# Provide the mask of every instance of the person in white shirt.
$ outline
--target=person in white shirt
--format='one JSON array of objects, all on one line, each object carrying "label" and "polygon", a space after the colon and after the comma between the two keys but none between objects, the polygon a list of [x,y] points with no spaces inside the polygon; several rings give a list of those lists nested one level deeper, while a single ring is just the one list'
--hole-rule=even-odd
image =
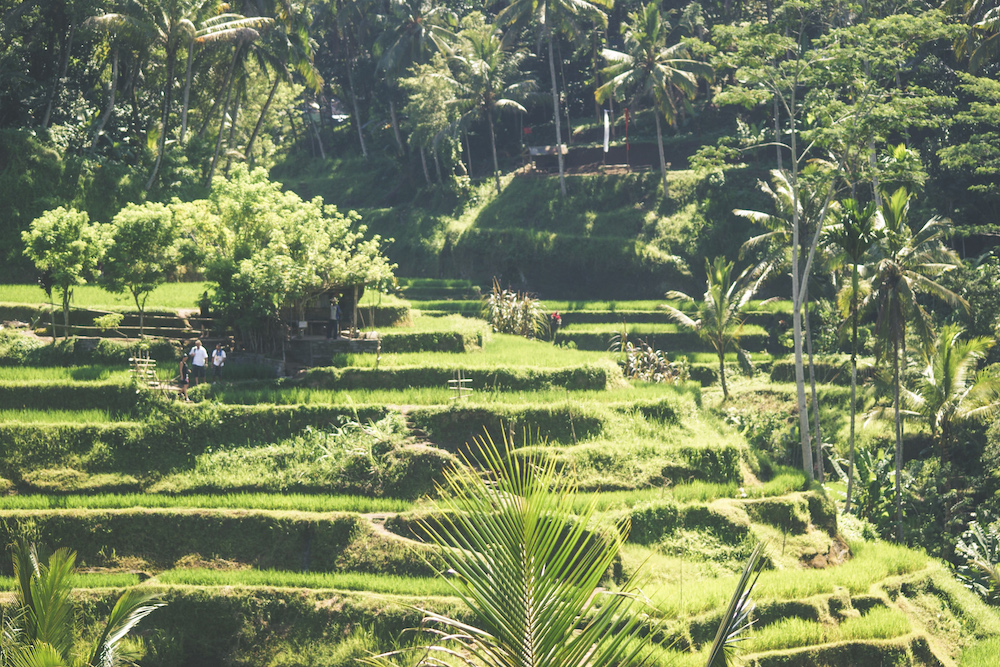
[{"label": "person in white shirt", "polygon": [[206,367],[209,355],[207,350],[202,345],[201,340],[196,340],[188,355],[191,359],[192,373],[194,381],[194,386],[198,385],[200,381],[205,380],[206,376]]},{"label": "person in white shirt", "polygon": [[227,356],[220,343],[218,343],[213,351],[211,356],[213,371],[213,380],[217,380],[221,379],[221,373]]}]

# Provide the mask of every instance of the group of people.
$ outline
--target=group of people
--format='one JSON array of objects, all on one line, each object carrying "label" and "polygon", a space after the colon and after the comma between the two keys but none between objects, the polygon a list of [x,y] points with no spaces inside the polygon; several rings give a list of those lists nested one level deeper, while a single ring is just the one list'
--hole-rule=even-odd
[{"label": "group of people", "polygon": [[203,347],[201,340],[196,340],[189,352],[181,358],[179,369],[179,392],[184,399],[188,401],[187,390],[193,377],[195,387],[201,382],[206,381],[207,373],[207,367],[210,360],[213,373],[213,380],[219,380],[222,376],[222,370],[225,364],[227,354],[220,343],[216,345],[215,349],[209,354],[208,350]]}]

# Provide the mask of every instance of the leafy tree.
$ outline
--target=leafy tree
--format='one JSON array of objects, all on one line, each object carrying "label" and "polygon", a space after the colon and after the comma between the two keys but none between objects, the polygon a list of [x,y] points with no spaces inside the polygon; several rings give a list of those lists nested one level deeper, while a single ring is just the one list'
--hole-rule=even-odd
[{"label": "leafy tree", "polygon": [[117,214],[111,223],[110,236],[110,245],[104,257],[102,281],[108,290],[114,293],[130,292],[140,315],[140,336],[144,336],[144,314],[146,301],[153,290],[166,281],[167,275],[177,267],[177,230],[171,210],[162,204],[148,202],[142,205],[131,204]]},{"label": "leafy tree", "polygon": [[929,355],[913,390],[906,392],[907,401],[915,412],[927,421],[932,436],[939,448],[943,465],[946,461],[948,448],[955,443],[955,427],[965,422],[990,420],[1000,408],[1000,376],[989,370],[977,373],[975,369],[995,342],[983,336],[963,340],[964,329],[958,325],[952,324],[942,328]]},{"label": "leafy tree", "polygon": [[63,665],[77,665],[89,667],[110,667],[133,664],[131,657],[123,650],[122,641],[150,613],[165,605],[152,594],[130,589],[118,599],[92,647],[84,655],[74,656],[74,610],[71,597],[76,553],[64,548],[56,551],[47,558],[40,557],[35,545],[21,540],[12,546],[15,606],[14,613],[7,617],[10,626],[5,628],[4,656],[6,664],[22,667],[37,667]]},{"label": "leafy tree", "polygon": [[[488,467],[488,480],[468,463],[447,473],[437,518],[423,523],[424,532],[441,550],[441,556],[455,576],[448,580],[469,610],[470,620],[460,620],[422,609],[425,619],[421,629],[431,637],[431,645],[412,649],[422,654],[417,665],[495,665],[499,667],[556,667],[566,665],[641,665],[649,660],[650,643],[640,638],[652,636],[634,577],[616,591],[599,588],[628,535],[628,521],[597,533],[593,503],[582,514],[576,514],[574,486],[553,461],[535,457],[524,459],[497,448],[490,442],[481,442],[477,458]],[[727,655],[749,624],[749,593],[763,564],[759,546],[753,553],[720,624],[706,665],[717,667],[727,664]],[[369,658],[368,664],[383,665],[407,649]]]},{"label": "leafy tree", "polygon": [[34,263],[38,270],[48,275],[52,285],[60,292],[61,296],[64,324],[64,338],[69,336],[69,312],[73,290],[76,286],[85,284],[95,272],[106,248],[106,230],[98,223],[91,223],[87,212],[59,207],[44,213],[31,223],[29,230],[22,232],[22,240],[25,244],[24,254]]},{"label": "leafy tree", "polygon": [[857,362],[858,328],[861,299],[861,267],[871,258],[871,253],[883,232],[877,225],[876,206],[874,202],[862,208],[853,198],[841,201],[839,209],[834,213],[836,222],[826,232],[827,243],[840,255],[840,260],[851,267],[851,284],[844,288],[849,304],[846,310],[851,323],[851,389],[848,485],[844,511],[850,512],[854,480],[855,434],[857,403],[856,393],[857,383]]},{"label": "leafy tree", "polygon": [[[706,258],[706,289],[695,319],[673,306],[664,305],[669,317],[683,326],[695,331],[714,348],[718,356],[720,380],[723,392],[723,401],[728,400],[729,396],[725,372],[725,353],[732,349],[736,351],[740,357],[748,362],[749,358],[739,345],[743,322],[741,312],[752,298],[766,276],[766,272],[754,278],[751,266],[734,278],[733,273],[734,263],[726,261],[724,257],[717,257],[711,262]],[[688,301],[696,301],[682,292],[672,291],[667,293],[667,298]]]},{"label": "leafy tree", "polygon": [[610,2],[603,0],[592,2],[588,0],[513,0],[500,11],[496,20],[498,26],[512,30],[516,34],[526,32],[531,25],[539,31],[541,39],[547,44],[555,126],[557,155],[560,179],[560,190],[562,197],[566,197],[565,173],[564,158],[560,149],[562,142],[560,109],[558,89],[556,78],[554,41],[559,33],[568,32],[575,34],[581,34],[580,22],[589,21],[600,27],[607,27],[607,18],[601,7],[610,6]]},{"label": "leafy tree", "polygon": [[[429,63],[415,66],[412,76],[400,80],[400,87],[406,91],[408,100],[402,112],[408,124],[410,142],[419,147],[427,184],[432,183],[426,164],[426,149],[430,147],[438,182],[444,181],[441,165],[441,144],[450,145],[449,130],[454,122],[457,110],[453,103],[456,98],[455,83],[442,54],[437,54]],[[450,164],[452,155],[450,150],[445,153]]]},{"label": "leafy tree", "polygon": [[341,214],[334,206],[326,206],[320,198],[305,202],[292,192],[283,192],[280,183],[272,182],[263,168],[250,171],[240,164],[233,172],[229,180],[216,183],[206,204],[208,223],[192,231],[205,253],[206,277],[216,283],[215,304],[222,317],[234,326],[252,349],[264,351],[273,347],[284,333],[281,314],[287,309],[299,308],[312,297],[330,289],[377,283],[390,279],[394,266],[381,254],[382,238],[368,235],[356,213]]},{"label": "leafy tree", "polygon": [[682,42],[667,47],[670,26],[661,13],[657,2],[649,2],[642,10],[630,13],[628,22],[621,27],[625,38],[626,53],[604,48],[602,56],[612,64],[602,74],[610,79],[597,89],[595,95],[602,102],[617,91],[629,97],[631,106],[644,99],[652,103],[656,127],[660,164],[665,197],[668,191],[666,167],[660,119],[661,114],[675,128],[680,104],[688,105],[697,92],[697,78],[710,79],[714,73],[710,65],[690,59],[687,47]]},{"label": "leafy tree", "polygon": [[902,491],[901,484],[903,452],[900,407],[900,356],[904,349],[907,326],[910,321],[925,346],[934,339],[930,315],[917,298],[917,292],[926,292],[952,305],[968,306],[965,300],[933,279],[961,264],[957,254],[942,243],[949,228],[947,222],[937,217],[930,219],[915,233],[911,231],[908,221],[911,195],[902,187],[890,196],[883,196],[883,204],[879,213],[886,232],[879,245],[879,257],[875,270],[873,295],[877,312],[876,330],[881,358],[891,361],[893,372],[893,395],[895,434],[897,539],[902,542]]}]

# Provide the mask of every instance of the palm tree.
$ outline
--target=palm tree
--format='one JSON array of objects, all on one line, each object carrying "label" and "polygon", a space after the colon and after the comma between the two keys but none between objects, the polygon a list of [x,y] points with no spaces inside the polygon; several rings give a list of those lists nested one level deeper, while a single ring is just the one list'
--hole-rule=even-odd
[{"label": "palm tree", "polygon": [[74,611],[71,598],[75,553],[65,548],[57,550],[47,559],[40,558],[35,545],[22,540],[13,545],[12,555],[15,586],[15,611],[8,619],[13,622],[9,639],[5,636],[4,656],[11,664],[24,667],[82,664],[91,667],[112,667],[129,663],[119,650],[122,641],[142,619],[157,608],[164,606],[154,595],[130,589],[118,599],[104,627],[83,662],[73,660],[74,636]]},{"label": "palm tree", "polygon": [[[718,355],[720,380],[725,402],[729,397],[725,372],[725,353],[731,349],[745,359],[747,354],[739,345],[743,322],[741,313],[767,275],[766,270],[754,278],[751,266],[733,279],[733,262],[727,262],[724,257],[716,257],[711,263],[706,257],[706,290],[696,320],[673,306],[665,305],[668,316],[683,326],[696,331],[698,335],[710,343]],[[665,296],[669,299],[678,299],[686,301],[695,300],[682,292],[672,291]]]},{"label": "palm tree", "polygon": [[535,81],[522,73],[520,67],[527,55],[521,50],[509,50],[494,27],[483,24],[463,30],[455,53],[450,62],[457,72],[450,80],[456,93],[455,104],[462,117],[474,117],[487,122],[491,143],[494,175],[497,193],[501,190],[493,116],[498,111],[515,111],[525,114],[526,110],[516,98],[523,98],[535,88]]},{"label": "palm tree", "polygon": [[400,132],[394,97],[399,77],[414,65],[424,63],[430,55],[443,48],[454,36],[452,30],[456,22],[455,16],[444,6],[433,6],[429,0],[388,0],[388,11],[383,18],[388,27],[375,42],[376,53],[379,57],[378,69],[386,74],[391,122],[398,148],[402,152],[405,148]]},{"label": "palm tree", "polygon": [[851,265],[851,285],[845,289],[849,295],[849,304],[848,313],[851,323],[851,413],[850,422],[848,482],[845,511],[850,513],[854,476],[856,410],[858,324],[861,287],[860,280],[860,269],[883,234],[879,227],[875,202],[870,203],[862,209],[855,199],[847,199],[842,202],[834,224],[827,231],[827,243],[839,252],[843,262]]},{"label": "palm tree", "polygon": [[906,391],[906,397],[912,409],[927,421],[932,436],[939,448],[943,464],[946,462],[948,448],[954,441],[954,427],[963,423],[992,418],[1000,407],[1000,375],[987,371],[976,373],[976,367],[995,342],[987,337],[962,338],[964,331],[959,325],[951,324],[942,328],[913,391]]},{"label": "palm tree", "polygon": [[944,246],[943,241],[949,229],[948,222],[938,217],[931,218],[914,234],[907,223],[911,196],[903,187],[890,196],[883,194],[883,204],[879,213],[885,232],[879,247],[880,255],[875,271],[874,297],[877,311],[876,332],[880,356],[891,361],[893,372],[893,394],[895,437],[895,490],[897,539],[902,542],[902,495],[901,484],[903,452],[900,407],[900,353],[904,350],[907,325],[912,321],[922,343],[928,346],[933,339],[933,330],[929,314],[915,297],[918,292],[926,292],[954,305],[968,306],[964,299],[934,280],[939,275],[960,265],[960,260],[954,251]]},{"label": "palm tree", "polygon": [[[512,455],[507,441],[503,453],[489,441],[482,441],[475,459],[487,466],[487,480],[469,463],[447,473],[437,516],[423,523],[424,533],[439,547],[456,593],[469,609],[469,620],[462,621],[425,609],[421,630],[433,639],[430,645],[382,654],[365,662],[385,666],[392,657],[411,650],[421,654],[418,665],[458,664],[521,667],[572,665],[638,665],[647,663],[651,644],[639,638],[651,635],[647,613],[655,610],[643,604],[633,576],[618,592],[599,588],[628,534],[628,521],[602,531],[594,530],[596,508],[592,503],[580,514],[575,513],[575,488],[553,460]],[[762,567],[760,546],[753,553],[724,616],[710,654],[710,667],[725,664],[725,652],[748,626],[749,593]]]},{"label": "palm tree", "polygon": [[689,59],[687,47],[682,42],[668,47],[667,42],[671,27],[660,12],[658,2],[649,2],[641,11],[629,13],[629,22],[623,25],[626,53],[604,48],[602,56],[612,64],[601,73],[610,79],[597,89],[595,94],[598,101],[602,102],[617,92],[623,91],[630,99],[629,105],[633,106],[640,100],[652,101],[656,125],[659,156],[665,197],[668,191],[666,167],[660,119],[661,113],[668,123],[675,127],[679,113],[678,102],[688,105],[697,92],[697,78],[711,79],[714,70],[708,64]]},{"label": "palm tree", "polygon": [[607,17],[600,7],[610,7],[611,3],[604,0],[513,0],[497,15],[496,22],[498,26],[510,29],[509,35],[521,35],[532,25],[538,29],[540,39],[547,43],[556,136],[556,150],[559,168],[561,197],[566,197],[564,156],[561,149],[562,141],[559,96],[556,77],[554,41],[558,33],[568,31],[574,34],[581,34],[580,21],[590,20],[602,27],[607,26]]}]

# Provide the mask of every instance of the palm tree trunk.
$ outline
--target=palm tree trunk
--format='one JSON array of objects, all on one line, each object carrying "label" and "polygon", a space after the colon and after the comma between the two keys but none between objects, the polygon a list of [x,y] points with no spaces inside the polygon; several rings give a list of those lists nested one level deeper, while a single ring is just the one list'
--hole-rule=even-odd
[{"label": "palm tree trunk", "polygon": [[240,106],[240,97],[238,93],[234,102],[233,109],[231,116],[229,136],[227,142],[227,157],[225,166],[223,171],[224,175],[228,178],[232,160],[232,149],[235,145],[237,122],[238,114]]},{"label": "palm tree trunk", "polygon": [[214,153],[206,183],[206,187],[211,187],[218,158],[221,148],[225,118],[228,111],[232,91],[233,75],[238,59],[241,47],[239,45],[235,47],[229,70],[226,79],[226,93],[221,116],[218,135]]},{"label": "palm tree trunk", "polygon": [[811,390],[813,421],[813,429],[815,434],[817,478],[820,483],[824,482],[825,475],[823,457],[823,443],[820,428],[818,397],[816,387],[814,360],[811,333],[808,292],[806,289],[803,301],[803,311],[806,347],[809,365],[809,375]]},{"label": "palm tree trunk", "polygon": [[424,175],[425,176],[425,180],[428,186],[432,186],[432,182],[428,168],[424,146],[420,146],[420,157]]},{"label": "palm tree trunk", "polygon": [[657,137],[657,141],[664,192],[664,198],[668,198],[668,190],[667,173],[665,161],[665,157],[662,139],[660,118],[658,113],[654,108],[654,116],[656,124]]},{"label": "palm tree trunk", "polygon": [[41,125],[42,129],[48,128],[51,118],[51,113],[53,108],[61,86],[61,81],[65,79],[76,26],[75,22],[70,24],[70,28],[65,45],[59,75],[53,83],[46,108]]},{"label": "palm tree trunk", "polygon": [[164,101],[161,119],[160,135],[158,143],[157,155],[153,170],[146,184],[145,190],[150,190],[155,182],[161,165],[165,150],[166,138],[168,130],[169,114],[172,97],[172,86],[176,56],[174,49],[169,47],[167,55],[167,61],[166,76],[164,94]]},{"label": "palm tree trunk", "polygon": [[723,402],[727,402],[729,397],[726,379],[724,356],[724,352],[719,352],[719,373],[720,381],[723,392]]},{"label": "palm tree trunk", "polygon": [[399,127],[398,118],[391,90],[389,90],[389,106],[391,123],[396,143],[401,154],[405,152],[405,149]]},{"label": "palm tree trunk", "polygon": [[898,341],[894,336],[892,345],[894,384],[894,416],[895,438],[895,494],[896,516],[896,530],[897,542],[903,543],[902,514],[901,488],[902,468],[902,439],[900,409],[899,346]]},{"label": "palm tree trunk", "polygon": [[488,117],[488,123],[491,143],[493,163],[493,168],[497,193],[499,195],[501,192],[501,187],[498,162],[495,139],[494,126],[493,128],[492,116]]},{"label": "palm tree trunk", "polygon": [[561,197],[565,198],[567,194],[565,179],[565,169],[564,160],[561,148],[561,134],[560,111],[554,58],[553,37],[550,30],[547,26],[548,40],[549,61],[552,91],[552,96],[554,108],[554,116],[556,135],[557,140],[556,147],[559,171]]},{"label": "palm tree trunk", "polygon": [[193,53],[195,44],[195,40],[192,38],[189,44],[188,51],[182,109],[181,126],[179,137],[179,143],[183,145],[186,133],[189,107],[189,97],[192,78],[193,62]]},{"label": "palm tree trunk", "polygon": [[112,69],[108,104],[101,116],[95,131],[91,146],[91,151],[95,150],[102,132],[114,109],[119,72],[119,50],[116,43],[113,48],[112,57]]},{"label": "palm tree trunk", "polygon": [[855,445],[856,399],[857,375],[857,348],[858,326],[858,311],[857,313],[859,280],[857,266],[855,263],[852,267],[852,291],[851,306],[852,328],[851,373],[851,407],[849,445],[849,460],[847,492],[845,506],[845,512],[850,514],[853,488]]},{"label": "palm tree trunk", "polygon": [[266,115],[276,93],[276,91],[282,79],[276,75],[275,81],[263,106],[261,112],[245,150],[245,158],[252,170],[254,161],[252,155],[252,149],[261,129]]},{"label": "palm tree trunk", "polygon": [[360,145],[363,156],[367,161],[368,153],[363,133],[357,96],[352,69],[353,62],[348,62],[348,76],[355,122],[359,138]]},{"label": "palm tree trunk", "polygon": [[464,135],[467,156],[468,164],[468,176],[471,182],[473,176],[473,167],[471,150],[471,146],[469,138],[468,132],[465,132]]}]

